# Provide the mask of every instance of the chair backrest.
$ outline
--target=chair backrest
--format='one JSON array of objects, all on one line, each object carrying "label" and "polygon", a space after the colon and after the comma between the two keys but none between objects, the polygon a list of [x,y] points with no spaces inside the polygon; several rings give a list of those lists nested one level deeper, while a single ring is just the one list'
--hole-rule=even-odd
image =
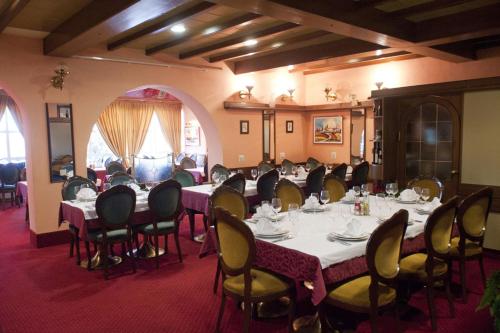
[{"label": "chair backrest", "polygon": [[12,163],[7,163],[9,164],[4,165],[2,169],[0,171],[0,179],[2,183],[2,185],[15,185],[19,180],[19,171],[16,165]]},{"label": "chair backrest", "polygon": [[240,173],[237,173],[232,176],[224,181],[222,185],[228,186],[234,189],[243,194],[245,193],[246,180],[244,175]]},{"label": "chair backrest", "polygon": [[106,172],[108,175],[112,175],[117,172],[126,172],[126,170],[124,166],[120,162],[116,161],[111,161],[106,167]]},{"label": "chair backrest", "polygon": [[156,221],[169,220],[176,220],[181,211],[182,193],[181,184],[173,179],[169,179],[152,188],[148,196],[148,205],[155,218]]},{"label": "chair backrest", "polygon": [[260,201],[265,201],[263,200],[271,201],[274,195],[274,190],[277,183],[279,179],[279,174],[276,169],[272,169],[259,177],[257,181],[257,192],[259,196]]},{"label": "chair backrest", "polygon": [[435,177],[431,178],[418,177],[410,181],[409,180],[408,187],[410,188],[414,187],[427,188],[430,190],[430,199],[428,200],[432,200],[435,196],[436,197],[441,200],[443,193],[444,188],[442,183],[436,178]]},{"label": "chair backrest", "polygon": [[180,183],[182,187],[188,187],[196,185],[196,181],[194,177],[189,171],[180,169],[178,169],[173,173],[172,178],[173,179]]},{"label": "chair backrest", "polygon": [[251,283],[250,269],[255,258],[256,250],[255,239],[253,234],[249,227],[239,219],[223,208],[217,207],[215,210],[215,227],[218,243],[219,258],[223,272],[227,275],[234,276],[244,274],[245,290],[245,295],[250,295]]},{"label": "chair backrest", "polygon": [[83,184],[88,184],[89,188],[93,189],[97,194],[98,190],[95,184],[89,179],[78,176],[74,176],[74,177],[69,178],[63,183],[61,191],[62,199],[66,201],[69,200],[74,200],[76,197],[75,188],[76,186],[80,186]]},{"label": "chair backrest", "polygon": [[24,167],[20,170],[19,179],[19,180],[24,181],[28,180],[27,179],[27,176],[26,171],[27,173],[26,167]]},{"label": "chair backrest", "polygon": [[312,157],[309,157],[306,162],[306,168],[310,169],[311,170],[321,165],[321,162],[316,159]]},{"label": "chair backrest", "polygon": [[282,211],[284,212],[288,211],[288,205],[291,203],[295,203],[299,205],[300,208],[304,203],[304,194],[302,190],[298,185],[291,181],[283,177],[277,184],[275,190],[275,196],[281,199],[282,207]]},{"label": "chair backrest", "polygon": [[211,211],[212,219],[214,218],[214,209],[217,207],[221,207],[228,211],[237,217],[241,220],[245,219],[248,213],[248,203],[245,197],[241,193],[230,187],[222,185],[216,189],[209,198],[209,206]]},{"label": "chair backrest", "polygon": [[369,163],[365,161],[353,167],[352,176],[352,186],[361,186],[362,184],[366,184],[368,180],[369,168]]},{"label": "chair backrest", "polygon": [[341,200],[345,195],[347,191],[347,186],[344,180],[335,175],[331,173],[326,175],[323,182],[323,188],[329,192],[330,198],[330,202],[337,202]]},{"label": "chair backrest", "polygon": [[457,223],[460,233],[460,241],[463,247],[465,244],[465,239],[469,239],[469,240],[482,243],[487,222],[492,203],[493,191],[490,187],[486,187],[472,194],[465,198],[459,205],[457,211]]},{"label": "chair backrest", "polygon": [[114,173],[113,173],[109,179],[109,183],[113,186],[118,185],[125,185],[131,183],[135,183],[135,179],[130,175],[127,173],[123,171],[119,171]]},{"label": "chair backrest", "polygon": [[97,173],[95,172],[96,171],[90,168],[87,168],[87,178],[94,182],[94,183],[97,182]]},{"label": "chair backrest", "polygon": [[385,283],[392,283],[396,278],[399,272],[399,264],[404,236],[407,227],[408,217],[408,210],[399,210],[390,218],[378,226],[371,235],[366,248],[366,259],[369,272],[372,279],[372,283],[378,283],[379,281]]},{"label": "chair backrest", "polygon": [[98,195],[96,202],[96,212],[99,218],[99,222],[107,229],[113,229],[122,228],[131,224],[131,218],[135,210],[136,200],[136,195],[135,191],[124,185],[118,185]]},{"label": "chair backrest", "polygon": [[189,169],[196,168],[196,162],[192,159],[188,157],[184,157],[180,162],[180,168],[183,169]]},{"label": "chair backrest", "polygon": [[321,165],[311,170],[307,176],[306,181],[306,190],[308,195],[311,193],[320,193],[322,189],[323,185],[324,175],[325,177],[326,170],[325,166]]},{"label": "chair backrest", "polygon": [[220,175],[225,175],[227,179],[228,178],[229,178],[230,173],[229,169],[224,166],[220,164],[216,164],[211,168],[210,173],[210,178],[212,181],[212,177],[215,172],[216,172]]},{"label": "chair backrest", "polygon": [[284,170],[285,168],[285,174],[287,175],[291,175],[292,173],[292,169],[295,165],[294,163],[287,159],[284,159],[281,164],[281,166]]},{"label": "chair backrest", "polygon": [[458,196],[454,196],[444,204],[435,209],[430,215],[427,220],[425,227],[424,235],[428,257],[432,260],[434,257],[438,258],[447,259],[450,248],[450,243],[453,225],[455,218],[457,205],[459,200]]},{"label": "chair backrest", "polygon": [[335,175],[341,179],[345,181],[347,170],[347,164],[343,163],[342,163],[333,168],[333,169],[331,172],[331,174]]},{"label": "chair backrest", "polygon": [[274,169],[274,165],[270,163],[265,161],[262,161],[258,164],[257,168],[259,176],[260,175],[262,175],[267,172]]}]

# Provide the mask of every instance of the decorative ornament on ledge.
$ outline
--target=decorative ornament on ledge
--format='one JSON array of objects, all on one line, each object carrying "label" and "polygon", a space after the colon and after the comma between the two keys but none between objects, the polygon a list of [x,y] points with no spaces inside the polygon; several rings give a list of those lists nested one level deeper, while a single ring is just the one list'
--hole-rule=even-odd
[{"label": "decorative ornament on ledge", "polygon": [[55,74],[50,80],[52,87],[57,88],[61,90],[63,89],[65,77],[69,75],[70,73],[64,65],[60,66],[54,70]]},{"label": "decorative ornament on ledge", "polygon": [[383,82],[381,81],[377,81],[379,82],[375,82],[376,87],[377,85],[378,90],[380,90],[383,84]]},{"label": "decorative ornament on ledge", "polygon": [[247,90],[248,91],[241,90],[239,93],[240,100],[241,99],[248,98],[250,101],[252,94],[251,96],[251,92],[254,87],[255,86],[250,85],[246,85],[245,87]]},{"label": "decorative ornament on ledge", "polygon": [[327,87],[324,89],[326,101],[335,101],[337,98],[337,96],[335,92],[332,88],[328,87]]},{"label": "decorative ornament on ledge", "polygon": [[293,99],[293,94],[295,90],[294,88],[291,88],[287,89],[287,91],[289,95],[287,96],[286,94],[282,94],[281,97],[281,101],[292,101]]}]

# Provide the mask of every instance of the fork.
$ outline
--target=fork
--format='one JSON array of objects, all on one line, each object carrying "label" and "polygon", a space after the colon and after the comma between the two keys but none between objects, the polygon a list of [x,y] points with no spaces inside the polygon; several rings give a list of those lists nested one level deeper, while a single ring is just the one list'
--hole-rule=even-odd
[{"label": "fork", "polygon": [[349,242],[337,239],[332,239],[335,241],[333,242],[338,242],[338,243],[343,245],[346,246],[351,246],[351,242],[350,244]]}]

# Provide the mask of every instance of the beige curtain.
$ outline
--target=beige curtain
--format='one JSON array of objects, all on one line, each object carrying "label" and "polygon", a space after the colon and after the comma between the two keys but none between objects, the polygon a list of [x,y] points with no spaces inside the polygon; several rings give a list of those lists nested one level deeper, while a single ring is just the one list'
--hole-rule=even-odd
[{"label": "beige curtain", "polygon": [[5,113],[7,106],[11,112],[13,118],[21,134],[23,134],[23,125],[21,115],[21,113],[17,105],[11,97],[6,94],[4,90],[0,89],[0,121]]},{"label": "beige curtain", "polygon": [[1,120],[7,108],[10,97],[3,92],[3,90],[0,90],[0,120]]},{"label": "beige curtain", "polygon": [[181,115],[182,103],[163,103],[155,105],[155,111],[159,120],[163,133],[166,139],[169,143],[174,153],[174,155],[180,152],[181,148]]},{"label": "beige curtain", "polygon": [[154,105],[150,103],[124,102],[120,102],[127,106],[122,109],[125,111],[127,122],[127,149],[130,156],[139,154],[145,140],[154,110]]}]

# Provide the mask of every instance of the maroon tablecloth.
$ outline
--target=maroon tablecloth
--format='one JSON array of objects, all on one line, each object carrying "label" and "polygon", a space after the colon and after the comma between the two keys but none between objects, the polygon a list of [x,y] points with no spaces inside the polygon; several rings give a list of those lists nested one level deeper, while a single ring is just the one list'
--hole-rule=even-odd
[{"label": "maroon tablecloth", "polygon": [[197,184],[202,184],[204,180],[203,177],[202,172],[194,170],[188,170],[193,176]]},{"label": "maroon tablecloth", "polygon": [[28,186],[27,181],[18,181],[16,187],[16,196],[22,196],[25,203],[27,203],[28,197]]},{"label": "maroon tablecloth", "polygon": [[[207,216],[209,215],[209,207],[208,200],[210,196],[208,193],[205,193],[190,191],[183,187],[182,192],[182,200],[183,206],[187,209],[191,209],[196,211],[201,212]],[[259,201],[259,195],[253,195],[251,196],[246,196],[246,198],[250,207],[258,203]]]}]

